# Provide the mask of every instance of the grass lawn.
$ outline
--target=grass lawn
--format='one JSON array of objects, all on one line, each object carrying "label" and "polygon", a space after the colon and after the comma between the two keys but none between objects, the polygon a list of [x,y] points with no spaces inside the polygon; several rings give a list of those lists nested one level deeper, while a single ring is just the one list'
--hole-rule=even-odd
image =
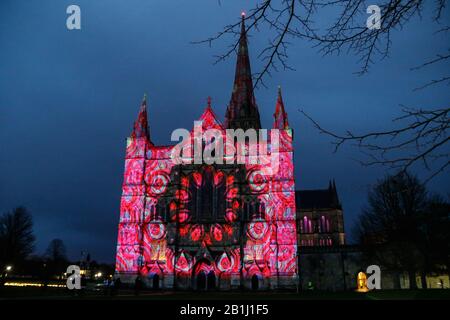
[{"label": "grass lawn", "polygon": [[450,300],[450,290],[440,290],[436,289],[424,290],[386,290],[374,291],[367,293],[359,293],[350,291],[339,292],[304,291],[299,293],[289,292],[175,292],[161,291],[157,292],[145,291],[136,296],[132,290],[122,290],[116,295],[112,297],[106,295],[102,292],[86,292],[81,296],[76,295],[75,292],[64,289],[47,288],[45,290],[41,288],[8,287],[4,288],[0,291],[0,299],[60,299],[107,300],[197,300],[390,300],[443,299]]}]

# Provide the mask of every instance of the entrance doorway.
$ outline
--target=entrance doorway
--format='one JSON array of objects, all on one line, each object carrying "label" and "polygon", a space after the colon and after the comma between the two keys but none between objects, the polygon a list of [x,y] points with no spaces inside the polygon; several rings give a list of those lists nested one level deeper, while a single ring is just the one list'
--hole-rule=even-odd
[{"label": "entrance doorway", "polygon": [[214,290],[216,287],[216,277],[214,272],[212,271],[211,270],[208,274],[207,279],[207,290]]},{"label": "entrance doorway", "polygon": [[206,288],[206,283],[207,281],[205,273],[202,270],[197,276],[197,281],[196,286],[197,290],[205,290]]},{"label": "entrance doorway", "polygon": [[257,276],[258,275],[253,275],[251,279],[251,284],[252,290],[258,290],[259,288],[259,280]]},{"label": "entrance doorway", "polygon": [[158,274],[154,274],[152,280],[152,287],[154,290],[158,290],[159,288],[159,276]]}]

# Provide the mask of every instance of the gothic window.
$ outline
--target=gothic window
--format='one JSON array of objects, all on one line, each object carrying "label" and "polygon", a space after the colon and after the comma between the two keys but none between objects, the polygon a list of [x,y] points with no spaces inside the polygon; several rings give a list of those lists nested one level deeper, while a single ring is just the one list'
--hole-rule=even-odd
[{"label": "gothic window", "polygon": [[325,224],[325,217],[322,215],[320,218],[319,228],[319,232],[321,233],[325,233],[326,231],[324,226]]},{"label": "gothic window", "polygon": [[243,208],[243,221],[248,221],[250,217],[250,205],[248,201],[244,201]]},{"label": "gothic window", "polygon": [[150,205],[149,212],[149,219],[152,221],[156,219],[156,209],[155,205],[151,204],[153,205]]},{"label": "gothic window", "polygon": [[201,205],[199,209],[200,209],[199,216],[200,220],[212,220],[213,216],[213,181],[212,177],[211,170],[205,170],[202,178],[202,182],[200,190]]},{"label": "gothic window", "polygon": [[150,218],[151,222],[156,220],[161,221],[166,221],[169,219],[170,215],[170,203],[163,200],[160,200],[156,205],[151,207]]},{"label": "gothic window", "polygon": [[320,228],[319,232],[324,233],[329,233],[330,231],[330,222],[328,217],[322,215],[320,219]]},{"label": "gothic window", "polygon": [[165,215],[163,217],[163,221],[170,221],[170,217],[171,211],[170,206],[171,208],[171,202],[167,202],[165,213]]},{"label": "gothic window", "polygon": [[197,189],[196,182],[193,177],[191,177],[189,185],[189,189],[190,201],[188,205],[189,211],[191,215],[191,217],[197,219],[197,215],[198,211],[197,209],[198,205],[198,193]]},{"label": "gothic window", "polygon": [[261,219],[265,219],[265,204],[263,203],[261,203],[259,207],[259,218]]},{"label": "gothic window", "polygon": [[197,179],[191,174],[189,188],[190,200],[188,206],[188,208],[194,220],[206,222],[207,221],[214,221],[217,219],[224,219],[226,210],[226,203],[225,194],[226,189],[225,178],[217,185],[214,184],[213,171],[209,168],[207,168],[203,171],[201,176],[197,175]]},{"label": "gothic window", "polygon": [[303,221],[303,228],[305,233],[312,233],[313,231],[312,220],[307,217],[308,216],[304,216]]},{"label": "gothic window", "polygon": [[256,207],[257,205],[253,200],[250,204],[250,219],[252,219],[256,218],[256,214],[257,210]]},{"label": "gothic window", "polygon": [[153,215],[152,220],[156,220],[161,216],[162,212],[162,204],[161,204],[158,202],[155,207],[155,211]]},{"label": "gothic window", "polygon": [[215,216],[220,219],[224,218],[225,217],[226,209],[226,198],[225,200],[226,186],[225,179],[222,179],[222,182],[220,182],[219,186],[216,186],[214,192],[215,190],[215,196],[216,202],[215,206],[216,210]]}]

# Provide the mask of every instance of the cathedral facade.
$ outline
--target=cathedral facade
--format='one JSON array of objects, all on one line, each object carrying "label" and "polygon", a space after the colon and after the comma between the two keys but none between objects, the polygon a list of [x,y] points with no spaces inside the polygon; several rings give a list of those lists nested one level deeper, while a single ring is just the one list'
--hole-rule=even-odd
[{"label": "cathedral facade", "polygon": [[[262,131],[258,107],[254,97],[245,26],[243,16],[241,28],[234,83],[230,101],[223,125],[215,115],[209,98],[206,107],[180,151],[180,145],[159,146],[152,143],[147,117],[147,103],[145,97],[131,135],[127,140],[124,176],[120,209],[115,278],[120,278],[122,283],[134,284],[138,278],[150,288],[199,290],[264,289],[295,288],[298,284],[297,222],[293,156],[293,133],[289,125],[280,90],[276,102],[273,126],[271,130]],[[194,161],[190,150],[198,146],[205,151],[219,140],[224,141],[226,149],[219,155],[214,147],[214,157],[221,159],[211,164]],[[252,130],[258,134],[257,148],[260,152],[256,161],[244,140],[243,146],[237,146],[236,141],[228,138],[231,130],[248,132]],[[213,132],[217,135],[212,140],[197,132]],[[181,161],[174,161],[174,154],[182,154]],[[244,161],[232,161],[241,155]]]}]

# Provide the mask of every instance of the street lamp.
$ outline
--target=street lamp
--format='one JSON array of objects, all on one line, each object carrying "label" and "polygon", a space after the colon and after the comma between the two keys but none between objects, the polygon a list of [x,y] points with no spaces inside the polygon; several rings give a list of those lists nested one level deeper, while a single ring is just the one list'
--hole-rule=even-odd
[{"label": "street lamp", "polygon": [[7,265],[9,266],[6,266],[6,271],[8,271],[8,272],[12,270],[12,266],[11,265]]}]

